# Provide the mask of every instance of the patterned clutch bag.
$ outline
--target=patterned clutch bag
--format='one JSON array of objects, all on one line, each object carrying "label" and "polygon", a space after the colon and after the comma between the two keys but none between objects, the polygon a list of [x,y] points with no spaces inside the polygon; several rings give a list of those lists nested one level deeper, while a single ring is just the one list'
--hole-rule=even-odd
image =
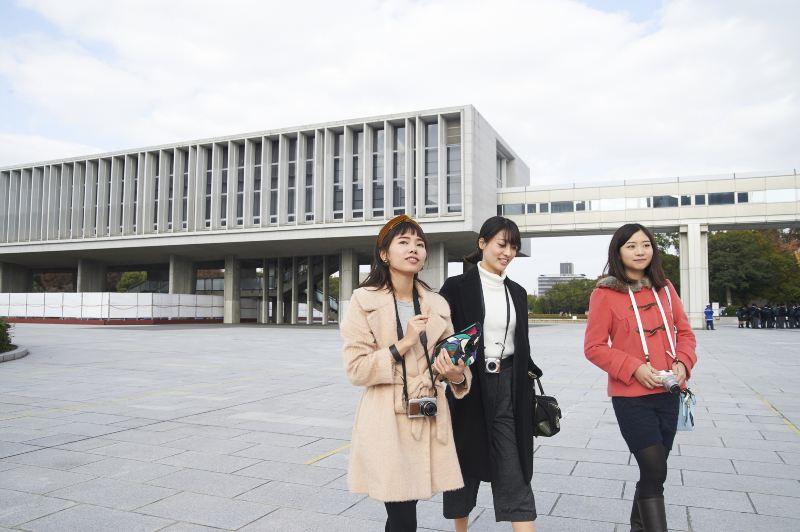
[{"label": "patterned clutch bag", "polygon": [[475,360],[482,332],[480,323],[475,323],[454,334],[436,344],[433,351],[433,357],[437,356],[440,351],[444,348],[449,354],[452,362],[457,365],[459,360],[463,360],[465,366],[471,365]]}]

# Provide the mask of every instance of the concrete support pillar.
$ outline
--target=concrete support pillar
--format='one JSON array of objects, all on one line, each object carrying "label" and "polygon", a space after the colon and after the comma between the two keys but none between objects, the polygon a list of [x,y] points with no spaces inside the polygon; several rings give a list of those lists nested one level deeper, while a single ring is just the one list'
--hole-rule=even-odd
[{"label": "concrete support pillar", "polygon": [[224,286],[224,323],[240,323],[241,312],[240,301],[240,288],[241,268],[239,260],[234,256],[230,255],[225,257]]},{"label": "concrete support pillar", "polygon": [[291,311],[290,322],[293,326],[298,323],[299,297],[299,278],[298,257],[292,257],[291,264]]},{"label": "concrete support pillar", "polygon": [[703,311],[709,302],[708,247],[708,226],[695,223],[680,227],[680,240],[679,244],[681,296],[691,327],[697,329],[702,329],[705,323]]},{"label": "concrete support pillar", "polygon": [[105,265],[99,262],[85,259],[80,259],[78,263],[77,279],[76,288],[78,293],[87,292],[102,292],[106,291],[106,277],[107,269]]},{"label": "concrete support pillar", "polygon": [[359,268],[357,256],[354,250],[350,249],[346,249],[341,251],[340,270],[339,307],[339,321],[341,322],[353,293],[358,284],[358,280]]},{"label": "concrete support pillar", "polygon": [[444,243],[433,243],[428,245],[427,252],[427,258],[424,269],[420,273],[419,277],[435,290],[439,289],[447,278],[448,265],[446,248]]},{"label": "concrete support pillar", "polygon": [[306,301],[307,306],[306,319],[306,323],[309,325],[313,324],[315,297],[315,285],[314,281],[315,279],[314,262],[313,257],[309,256],[307,260],[306,292],[307,296]]},{"label": "concrete support pillar", "polygon": [[284,324],[284,281],[283,283],[284,274],[283,259],[278,259],[276,269],[276,292],[277,296],[276,299],[275,314],[276,318],[275,322],[278,324]]},{"label": "concrete support pillar", "polygon": [[269,263],[268,259],[263,259],[262,264],[263,271],[262,280],[262,288],[261,311],[258,322],[264,324],[269,323],[269,277],[270,273],[269,268]]},{"label": "concrete support pillar", "polygon": [[194,294],[196,290],[196,270],[194,264],[190,259],[176,255],[170,255],[169,270],[169,294]]},{"label": "concrete support pillar", "polygon": [[330,309],[329,296],[330,298],[328,269],[329,267],[328,256],[323,256],[322,261],[322,324],[327,326]]},{"label": "concrete support pillar", "polygon": [[14,264],[0,262],[0,293],[24,293],[30,291],[31,279],[31,274],[27,268]]}]

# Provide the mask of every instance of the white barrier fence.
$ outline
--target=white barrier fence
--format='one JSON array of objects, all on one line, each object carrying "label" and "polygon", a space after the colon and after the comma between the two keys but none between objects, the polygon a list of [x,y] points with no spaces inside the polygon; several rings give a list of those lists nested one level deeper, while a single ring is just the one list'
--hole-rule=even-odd
[{"label": "white barrier fence", "polygon": [[[217,295],[170,294],[148,293],[103,293],[0,293],[0,316],[12,318],[51,318],[86,319],[222,319],[224,312],[224,297]],[[252,313],[254,319],[256,312],[248,307],[247,318]],[[245,305],[250,306],[243,298],[243,318]]]}]

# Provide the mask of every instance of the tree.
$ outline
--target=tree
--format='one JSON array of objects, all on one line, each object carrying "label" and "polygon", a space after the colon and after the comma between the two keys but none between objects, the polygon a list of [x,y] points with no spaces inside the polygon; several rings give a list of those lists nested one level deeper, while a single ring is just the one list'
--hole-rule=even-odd
[{"label": "tree", "polygon": [[680,288],[680,272],[679,245],[679,233],[675,232],[669,233],[655,233],[654,238],[661,255],[662,265],[665,274],[679,292]]},{"label": "tree", "polygon": [[595,281],[590,279],[574,279],[568,282],[557,284],[548,290],[543,297],[543,310],[547,313],[556,313],[564,311],[572,313],[583,314],[588,308],[590,295],[595,286]]},{"label": "tree", "polygon": [[125,272],[120,278],[116,286],[117,292],[126,292],[133,287],[147,281],[147,272],[142,271],[140,272]]}]

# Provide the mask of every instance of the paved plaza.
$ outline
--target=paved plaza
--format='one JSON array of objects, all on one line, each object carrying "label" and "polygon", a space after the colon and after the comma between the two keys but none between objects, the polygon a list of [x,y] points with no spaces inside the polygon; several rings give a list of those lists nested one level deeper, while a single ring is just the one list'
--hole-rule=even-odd
[{"label": "paved plaza", "polygon": [[[31,349],[28,357],[0,364],[0,531],[207,531],[211,530],[330,531],[382,531],[384,512],[382,504],[347,492],[345,476],[351,421],[361,391],[349,385],[342,368],[337,329],[222,325],[129,327],[34,325],[16,325],[14,341]],[[800,511],[800,386],[800,330],[740,330],[724,323],[717,331],[697,331],[699,361],[692,385],[699,398],[698,427],[694,433],[679,433],[671,458],[666,496],[671,529],[699,531],[796,531]],[[537,498],[537,531],[625,531],[637,470],[620,436],[605,388],[605,375],[582,357],[582,324],[535,326],[530,330],[536,360],[545,372],[545,391],[558,397],[566,413],[562,434],[536,441],[533,486]],[[490,487],[483,487],[470,530],[510,530],[510,525],[494,523]],[[424,530],[453,530],[441,514],[441,495],[418,504],[419,524]]]}]

